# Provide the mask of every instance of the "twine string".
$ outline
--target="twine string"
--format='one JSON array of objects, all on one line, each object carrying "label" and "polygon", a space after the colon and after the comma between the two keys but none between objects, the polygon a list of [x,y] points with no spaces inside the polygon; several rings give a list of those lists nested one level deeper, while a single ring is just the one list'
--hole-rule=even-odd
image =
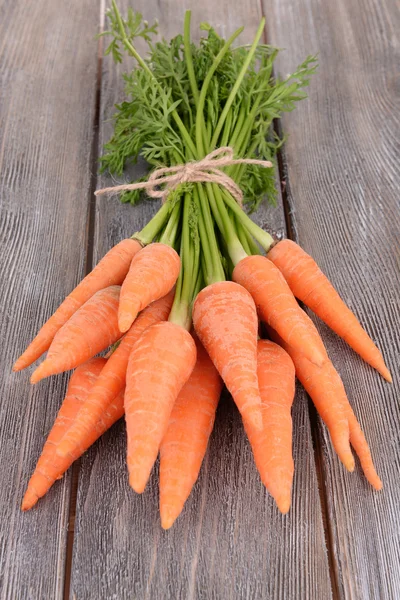
[{"label": "twine string", "polygon": [[240,206],[242,206],[243,196],[241,189],[229,175],[221,169],[236,164],[253,164],[268,168],[273,166],[270,161],[242,158],[234,159],[234,153],[233,148],[228,146],[215,149],[199,161],[191,161],[184,164],[156,169],[150,176],[147,181],[120,185],[100,189],[95,192],[95,196],[132,190],[145,189],[148,195],[153,198],[160,198],[163,203],[167,200],[169,193],[182,183],[215,183],[222,186],[233,196]]}]

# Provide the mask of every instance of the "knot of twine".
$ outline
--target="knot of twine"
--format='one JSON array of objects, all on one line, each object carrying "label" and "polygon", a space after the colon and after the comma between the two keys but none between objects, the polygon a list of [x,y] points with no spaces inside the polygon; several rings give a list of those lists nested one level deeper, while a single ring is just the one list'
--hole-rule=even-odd
[{"label": "knot of twine", "polygon": [[[221,170],[225,167],[237,164],[253,164],[268,168],[273,166],[270,161],[243,158],[233,159],[234,153],[232,147],[222,147],[213,151],[198,161],[192,161],[184,164],[156,169],[145,182],[118,185],[97,190],[94,195],[98,196],[109,193],[117,193],[123,191],[145,189],[148,195],[153,198],[160,198],[163,203],[167,200],[168,194],[179,185],[187,182],[192,183],[215,183],[224,187],[236,200],[241,207],[243,196],[241,189],[229,175]],[[166,185],[160,190],[160,185]]]}]

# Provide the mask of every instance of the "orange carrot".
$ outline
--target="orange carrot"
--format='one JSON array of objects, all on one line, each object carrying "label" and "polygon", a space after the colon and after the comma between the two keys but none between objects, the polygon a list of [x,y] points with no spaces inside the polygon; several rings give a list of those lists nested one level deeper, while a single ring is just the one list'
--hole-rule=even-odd
[{"label": "orange carrot", "polygon": [[128,330],[139,312],[152,302],[164,296],[172,289],[176,282],[180,271],[180,257],[174,249],[164,244],[158,243],[152,243],[141,250],[133,259],[127,276],[122,286],[118,318],[120,330],[124,332]]},{"label": "orange carrot", "polygon": [[117,348],[112,354],[91,390],[88,399],[82,407],[74,422],[57,448],[57,453],[62,456],[73,452],[79,442],[93,427],[109,403],[125,388],[127,367],[130,353],[133,346],[147,328],[156,323],[167,319],[174,299],[174,291],[172,290],[167,296],[151,304],[141,312]]},{"label": "orange carrot", "polygon": [[292,426],[291,409],[295,392],[295,368],[289,355],[279,346],[271,341],[259,340],[258,345],[258,377],[260,392],[262,400],[263,429],[260,433],[244,420],[244,424],[253,452],[257,468],[264,484],[276,502],[279,509],[283,514],[287,513],[290,507],[292,482],[294,473],[294,466],[292,454]]},{"label": "orange carrot", "polygon": [[[328,427],[334,447],[339,457],[342,462],[350,472],[354,470],[354,459],[351,452],[349,438],[350,434],[348,421],[345,408],[341,396],[338,392],[337,383],[336,379],[332,377],[330,370],[319,367],[310,362],[302,353],[294,349],[280,338],[272,329],[267,328],[268,334],[274,341],[283,347],[292,359],[296,369],[296,375],[313,401],[322,419]],[[328,364],[329,361],[328,357],[324,364]]]},{"label": "orange carrot", "polygon": [[81,439],[77,452],[62,459],[56,455],[57,445],[73,422],[81,407],[85,402],[90,390],[106,361],[102,358],[95,358],[80,366],[73,372],[68,386],[67,393],[44,447],[33,474],[30,480],[21,506],[22,510],[28,510],[34,506],[39,498],[43,497],[57,479],[61,478],[72,462],[85,452],[88,447],[93,444],[96,439],[117,420],[123,415],[123,393],[108,406],[105,412],[89,434]]},{"label": "orange carrot", "polygon": [[342,300],[328,279],[321,271],[313,259],[292,240],[282,240],[269,252],[268,257],[282,273],[295,296],[302,301],[312,310],[332,329],[350,345],[363,359],[380,373],[387,381],[392,382],[391,375],[384,362],[382,355],[374,343],[365,331],[353,313]]},{"label": "orange carrot", "polygon": [[[346,407],[350,430],[350,441],[359,459],[363,471],[369,483],[377,490],[381,490],[383,486],[382,482],[377,473],[371,455],[369,446],[353,411],[347,400]],[[343,384],[338,374],[340,381],[345,396],[345,393]]]},{"label": "orange carrot", "polygon": [[304,311],[300,308],[284,278],[277,267],[273,263],[263,256],[256,255],[244,258],[236,266],[233,272],[232,279],[248,290],[252,296],[258,308],[262,320],[276,330],[283,339],[315,364],[322,365],[326,358],[326,351],[315,327]]},{"label": "orange carrot", "polygon": [[213,283],[203,289],[196,298],[193,309],[193,322],[196,332],[231,394],[243,417],[257,429],[262,430],[261,400],[257,377],[257,344],[258,322],[257,314],[254,302],[249,293],[242,286],[230,281]]},{"label": "orange carrot", "polygon": [[45,377],[74,368],[85,362],[118,340],[121,336],[118,326],[117,318],[120,286],[112,286],[98,292],[83,305],[59,331],[56,335],[50,347],[46,358],[33,373],[31,377],[31,383],[36,383]]},{"label": "orange carrot", "polygon": [[349,445],[349,440],[359,457],[364,474],[373,487],[378,490],[382,488],[382,483],[374,467],[368,445],[348,400],[342,380],[329,359],[320,367],[313,364],[296,351],[282,341],[272,330],[267,330],[272,338],[283,346],[290,355],[295,365],[296,375],[313,401],[321,417],[328,427],[334,447],[340,459],[349,471],[354,471],[354,460]]},{"label": "orange carrot", "polygon": [[141,245],[138,241],[131,239],[125,239],[110,250],[97,265],[66,298],[52,316],[45,324],[25,351],[12,367],[15,372],[27,367],[40,357],[49,347],[57,332],[83,304],[89,300],[94,294],[104,288],[114,285],[121,285],[129,269],[133,256],[141,249]]},{"label": "orange carrot", "polygon": [[182,327],[171,322],[160,322],[146,329],[133,348],[129,359],[126,382],[125,405],[128,444],[127,459],[129,474],[129,483],[136,492],[143,493],[158,453],[159,447],[166,430],[174,403],[183,386],[190,376],[196,361],[196,345],[191,335]]},{"label": "orange carrot", "polygon": [[217,371],[200,342],[196,340],[197,351],[197,362],[189,379],[183,387],[174,404],[170,418],[168,428],[160,446],[160,507],[161,521],[163,529],[169,529],[180,514],[198,476],[213,426],[217,407],[222,387],[222,382]]}]

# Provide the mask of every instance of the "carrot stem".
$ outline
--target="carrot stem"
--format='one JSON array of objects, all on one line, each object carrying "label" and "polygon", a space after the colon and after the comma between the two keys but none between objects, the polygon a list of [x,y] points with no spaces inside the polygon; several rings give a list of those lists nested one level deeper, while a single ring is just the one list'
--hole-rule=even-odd
[{"label": "carrot stem", "polygon": [[205,231],[205,240],[201,239],[202,245],[202,250],[209,246],[211,256],[211,260],[209,263],[205,257],[205,279],[207,285],[220,281],[225,281],[225,276],[221,261],[219,249],[214,229],[213,221],[211,215],[209,201],[202,184],[197,184],[196,187],[198,191],[200,203],[200,224],[203,220]]},{"label": "carrot stem", "polygon": [[[196,136],[196,142],[198,155],[202,158],[205,154],[205,149],[203,143],[203,132],[205,128],[204,113],[204,104],[208,88],[214,74],[220,63],[234,41],[240,34],[243,30],[242,26],[231,35],[215,58],[204,80],[200,93],[196,116],[196,126],[195,130]],[[222,129],[223,122],[222,120],[221,127]],[[211,143],[211,147],[213,147],[213,143]],[[225,114],[224,121],[226,116]]]},{"label": "carrot stem", "polygon": [[161,230],[165,224],[169,217],[170,213],[170,206],[168,202],[165,202],[151,220],[147,223],[145,227],[140,231],[135,233],[131,238],[137,240],[143,245],[147,245],[152,242]]},{"label": "carrot stem", "polygon": [[226,241],[228,253],[234,265],[247,256],[247,255],[237,235],[232,221],[229,216],[228,212],[223,200],[221,193],[221,189],[216,183],[208,186],[209,192],[209,198],[214,217],[225,240]]},{"label": "carrot stem", "polygon": [[258,43],[263,33],[265,22],[265,18],[262,18],[251,47],[245,61],[234,85],[225,104],[224,108],[220,116],[211,141],[211,149],[215,148],[218,142],[219,137],[226,118],[232,104],[255,53],[257,48]]},{"label": "carrot stem", "polygon": [[184,22],[184,52],[187,68],[189,80],[191,87],[196,107],[199,102],[199,93],[197,85],[194,71],[193,62],[190,44],[190,32],[191,10],[187,10],[185,13]]},{"label": "carrot stem", "polygon": [[262,254],[260,248],[252,236],[249,232],[243,225],[236,216],[232,215],[232,219],[234,219],[235,224],[237,233],[240,240],[247,253],[250,255],[258,255]]},{"label": "carrot stem", "polygon": [[164,231],[159,240],[162,243],[174,247],[176,240],[180,221],[181,213],[181,203],[177,202],[173,208],[169,217]]},{"label": "carrot stem", "polygon": [[251,219],[238,204],[236,200],[232,197],[230,193],[223,189],[221,193],[226,205],[232,210],[242,224],[267,253],[275,241],[270,234],[262,229],[253,221]]},{"label": "carrot stem", "polygon": [[186,193],[183,202],[183,208],[182,231],[180,257],[181,255],[181,267],[173,305],[170,314],[169,321],[179,325],[189,331],[192,323],[191,314],[191,307],[193,300],[192,295],[197,277],[198,263],[196,259],[194,245],[190,235],[190,231],[189,216],[191,204],[191,197],[189,193]]}]

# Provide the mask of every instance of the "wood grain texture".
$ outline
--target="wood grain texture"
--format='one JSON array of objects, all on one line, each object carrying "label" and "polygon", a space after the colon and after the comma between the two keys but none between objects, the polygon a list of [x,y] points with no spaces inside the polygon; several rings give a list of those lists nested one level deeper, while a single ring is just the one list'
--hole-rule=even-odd
[{"label": "wood grain texture", "polygon": [[310,88],[310,99],[301,110],[283,118],[283,126],[290,134],[286,149],[289,199],[295,236],[306,251],[312,254],[381,349],[393,374],[394,384],[390,386],[320,322],[318,327],[326,342],[329,354],[341,374],[351,402],[365,432],[384,485],[382,493],[373,493],[357,467],[355,474],[346,474],[334,454],[325,429],[320,428],[323,469],[338,589],[341,598],[390,600],[400,597],[400,507],[399,382],[400,352],[399,334],[400,312],[399,258],[400,254],[399,165],[399,49],[400,13],[396,0],[339,1],[332,3],[316,0],[294,3],[290,0],[263,0],[264,10],[268,20],[269,41],[286,48],[279,62],[279,70],[284,75],[309,53],[319,52],[320,69]]},{"label": "wood grain texture", "polygon": [[91,0],[68,2],[39,0],[31,4],[17,0],[1,2],[0,11],[0,293],[1,318],[0,323],[1,356],[0,409],[0,598],[5,599],[57,599],[63,597],[66,540],[69,504],[69,476],[55,486],[38,508],[25,514],[19,511],[23,493],[65,390],[66,376],[56,377],[33,388],[29,384],[29,371],[13,375],[11,368],[14,361],[47,318],[83,274],[85,259],[90,157],[96,77],[96,51],[92,41],[98,27],[98,11]]},{"label": "wood grain texture", "polygon": [[[119,423],[83,457],[79,483],[71,588],[71,599],[86,600],[99,598],[169,600],[181,598],[318,599],[332,597],[306,399],[303,393],[298,393],[294,410],[294,452],[296,467],[292,509],[288,517],[282,517],[260,483],[238,413],[230,400],[225,398],[220,405],[210,447],[197,484],[180,518],[169,533],[161,530],[158,509],[158,479],[157,468],[143,496],[135,495],[128,485],[125,461],[126,444],[124,423]],[[254,34],[261,16],[259,3],[249,0],[233,5],[227,1],[202,3],[171,1],[135,2],[135,9],[141,11],[149,21],[156,16],[160,21],[162,35],[168,37],[182,30],[184,8],[192,8],[193,32],[200,21],[209,19],[225,35],[245,23],[247,41]],[[112,244],[140,229],[158,207],[150,202],[135,208],[121,205],[117,199],[101,198],[96,205],[95,260],[102,256]],[[116,67],[106,58],[103,65],[100,120],[100,143],[111,135],[111,124],[106,121],[113,112],[113,104],[122,98],[121,71],[125,67]],[[281,235],[285,229],[281,204],[277,209],[263,207],[258,214],[258,221]],[[110,179],[100,176],[97,186],[110,185]],[[123,10],[128,4],[125,0],[118,4]],[[142,173],[139,166],[131,175]]]}]

